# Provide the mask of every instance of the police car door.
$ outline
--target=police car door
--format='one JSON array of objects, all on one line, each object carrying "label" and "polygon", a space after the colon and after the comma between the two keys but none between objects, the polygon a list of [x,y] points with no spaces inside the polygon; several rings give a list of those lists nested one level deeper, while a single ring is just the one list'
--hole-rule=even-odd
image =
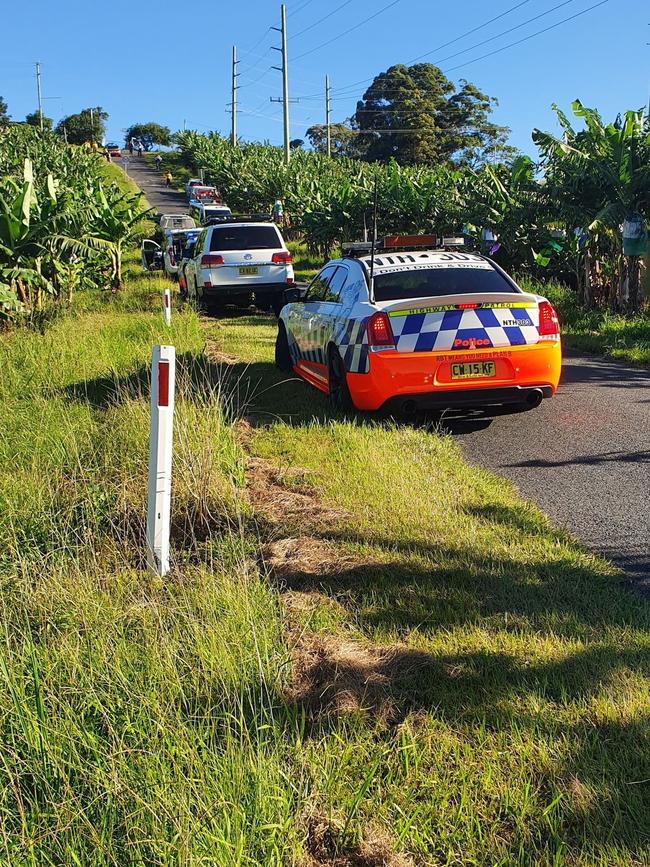
[{"label": "police car door", "polygon": [[336,324],[340,322],[342,311],[341,297],[348,277],[348,266],[339,264],[328,282],[324,296],[318,310],[318,320],[314,336],[316,344],[315,348],[319,350],[323,359],[323,363],[327,365],[327,349],[338,329]]},{"label": "police car door", "polygon": [[300,305],[299,322],[294,329],[292,322],[292,330],[300,351],[301,363],[311,371],[322,374],[325,363],[325,359],[322,350],[319,345],[319,337],[322,318],[321,311],[322,305],[327,303],[325,300],[329,283],[337,267],[333,265],[326,265],[312,281],[308,287],[304,302]]}]

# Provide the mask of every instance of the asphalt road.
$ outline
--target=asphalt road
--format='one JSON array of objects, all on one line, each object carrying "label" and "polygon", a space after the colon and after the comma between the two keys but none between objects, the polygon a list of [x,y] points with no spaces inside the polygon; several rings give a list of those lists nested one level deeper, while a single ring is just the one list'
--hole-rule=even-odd
[{"label": "asphalt road", "polygon": [[487,427],[485,420],[468,421],[451,425],[469,460],[494,470],[514,483],[523,496],[536,502],[558,525],[567,529],[591,549],[604,555],[626,572],[641,589],[650,593],[650,467],[650,372],[605,359],[568,353],[564,363],[561,385],[555,398],[543,401],[538,409],[523,414],[495,417]]},{"label": "asphalt road", "polygon": [[158,213],[173,214],[188,214],[188,206],[184,194],[165,186],[163,175],[146,164],[143,158],[139,157],[135,154],[131,156],[127,155],[120,160],[115,160],[116,164],[125,169],[134,182],[142,189],[149,203]]}]

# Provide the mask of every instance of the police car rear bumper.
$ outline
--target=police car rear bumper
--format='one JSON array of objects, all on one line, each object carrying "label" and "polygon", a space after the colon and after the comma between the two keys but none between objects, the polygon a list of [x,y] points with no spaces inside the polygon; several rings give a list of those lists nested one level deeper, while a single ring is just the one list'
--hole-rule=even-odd
[{"label": "police car rear bumper", "polygon": [[443,391],[424,393],[402,394],[390,398],[382,404],[381,409],[390,412],[407,413],[415,411],[439,409],[488,407],[508,405],[531,409],[539,405],[542,399],[553,397],[554,389],[549,384],[538,386],[516,386]]},{"label": "police car rear bumper", "polygon": [[[386,405],[399,406],[408,401],[414,401],[417,407],[429,408],[526,403],[529,394],[541,391],[542,396],[552,396],[559,382],[561,370],[561,346],[559,341],[470,353],[403,353],[388,351],[369,353],[369,370],[365,374],[349,373],[347,378],[352,400],[357,408],[363,410],[376,410]],[[453,377],[452,364],[467,362],[493,362],[494,377],[457,380]]]}]

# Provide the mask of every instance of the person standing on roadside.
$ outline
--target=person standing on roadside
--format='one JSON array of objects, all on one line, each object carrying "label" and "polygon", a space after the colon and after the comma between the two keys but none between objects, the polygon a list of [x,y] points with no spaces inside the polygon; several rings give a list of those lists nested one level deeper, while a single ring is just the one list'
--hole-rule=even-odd
[{"label": "person standing on roadside", "polygon": [[168,171],[165,176],[165,180],[166,184],[167,187],[171,187],[173,178],[172,174]]},{"label": "person standing on roadside", "polygon": [[137,153],[139,157],[142,157],[143,153],[143,148],[142,143],[138,143],[137,149]]},{"label": "person standing on roadside", "polygon": [[156,169],[160,170],[162,163],[162,157],[158,154],[155,158],[154,162],[155,162]]},{"label": "person standing on roadside", "polygon": [[278,198],[275,202],[272,209],[273,221],[278,225],[282,224],[284,211],[282,200]]}]

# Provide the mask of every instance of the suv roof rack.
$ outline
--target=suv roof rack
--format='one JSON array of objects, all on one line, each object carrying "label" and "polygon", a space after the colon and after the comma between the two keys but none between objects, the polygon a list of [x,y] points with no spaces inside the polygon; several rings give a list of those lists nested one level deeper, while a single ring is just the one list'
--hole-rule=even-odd
[{"label": "suv roof rack", "polygon": [[204,225],[207,226],[218,224],[243,223],[273,222],[273,217],[268,214],[252,214],[246,215],[214,216],[205,221]]}]

